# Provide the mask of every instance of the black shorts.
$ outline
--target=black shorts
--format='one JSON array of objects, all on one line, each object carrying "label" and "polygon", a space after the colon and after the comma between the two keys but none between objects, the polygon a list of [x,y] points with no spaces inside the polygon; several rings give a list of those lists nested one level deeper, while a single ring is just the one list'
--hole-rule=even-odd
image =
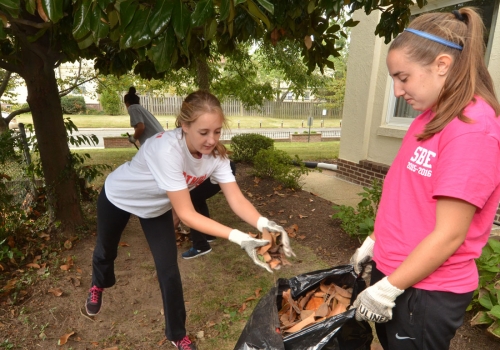
[{"label": "black shorts", "polygon": [[[457,329],[462,325],[465,312],[472,299],[473,292],[461,294],[437,291],[429,291],[410,287],[401,295],[397,297],[392,320],[386,323],[375,323],[378,339],[385,350],[411,350],[415,349],[424,350],[448,350],[452,339],[455,335]],[[371,279],[371,286],[386,276],[378,270],[374,261]]]}]

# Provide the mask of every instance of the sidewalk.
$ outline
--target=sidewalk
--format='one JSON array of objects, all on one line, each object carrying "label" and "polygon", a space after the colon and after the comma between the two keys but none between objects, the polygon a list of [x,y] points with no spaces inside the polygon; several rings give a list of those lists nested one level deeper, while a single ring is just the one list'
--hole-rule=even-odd
[{"label": "sidewalk", "polygon": [[325,169],[321,169],[321,172],[314,170],[310,171],[308,175],[306,176],[304,185],[302,189],[317,195],[322,198],[329,200],[335,204],[340,205],[346,205],[355,207],[361,201],[361,197],[357,194],[362,192],[363,190],[361,185],[356,185],[336,177],[335,171]]}]

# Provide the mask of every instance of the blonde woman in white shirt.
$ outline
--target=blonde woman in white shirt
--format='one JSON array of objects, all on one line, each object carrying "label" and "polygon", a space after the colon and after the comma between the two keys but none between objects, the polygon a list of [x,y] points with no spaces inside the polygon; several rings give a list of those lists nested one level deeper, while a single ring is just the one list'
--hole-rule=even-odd
[{"label": "blonde woman in white shirt", "polygon": [[293,255],[286,231],[280,226],[260,215],[253,205],[246,199],[235,181],[225,147],[219,141],[225,118],[218,99],[206,91],[196,91],[185,98],[176,121],[176,129],[159,133],[146,140],[132,160],[120,166],[108,176],[98,200],[98,218],[97,241],[93,256],[92,286],[85,305],[88,315],[96,315],[101,310],[103,289],[115,285],[114,264],[121,235],[131,214],[138,216],[153,255],[162,294],[166,324],[166,336],[179,349],[196,349],[195,344],[190,341],[186,334],[185,325],[186,317],[181,280],[177,263],[177,251],[172,209],[187,226],[213,236],[229,239],[246,251],[255,264],[271,272],[270,267],[256,256],[255,248],[264,245],[269,241],[254,239],[241,231],[226,226],[196,212],[188,192],[210,177],[218,183],[232,210],[243,220],[261,231],[265,228],[275,232],[281,232],[286,256]]}]

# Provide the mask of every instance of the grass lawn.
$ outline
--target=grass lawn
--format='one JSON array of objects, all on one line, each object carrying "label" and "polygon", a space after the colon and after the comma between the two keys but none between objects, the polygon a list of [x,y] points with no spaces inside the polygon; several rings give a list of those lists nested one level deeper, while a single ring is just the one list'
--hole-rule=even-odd
[{"label": "grass lawn", "polygon": [[[235,130],[239,128],[243,129],[254,128],[294,128],[307,127],[307,118],[301,119],[284,119],[267,117],[251,116],[228,116],[229,124],[230,129]],[[130,123],[128,114],[126,115],[113,116],[107,115],[65,115],[64,118],[70,118],[78,128],[130,128]],[[168,121],[168,129],[173,128],[175,123],[175,116],[171,115],[169,116],[158,115],[156,117],[165,128]],[[340,127],[340,119],[323,119],[323,127]],[[17,121],[26,124],[32,123],[32,119],[31,114],[25,114],[16,117]],[[321,119],[315,118],[312,128],[317,128],[321,127]]]}]

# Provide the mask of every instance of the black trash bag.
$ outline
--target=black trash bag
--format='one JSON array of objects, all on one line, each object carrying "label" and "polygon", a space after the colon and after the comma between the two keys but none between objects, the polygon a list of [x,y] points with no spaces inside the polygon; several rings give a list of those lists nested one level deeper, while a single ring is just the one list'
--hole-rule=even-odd
[{"label": "black trash bag", "polygon": [[321,350],[369,350],[373,339],[372,330],[368,322],[355,320],[355,309],[351,309],[345,312],[309,326],[299,331],[283,337],[280,333],[280,324],[278,312],[282,304],[282,292],[291,288],[291,294],[294,300],[318,285],[325,278],[327,283],[334,283],[341,286],[346,285],[353,288],[351,303],[352,304],[360,292],[366,288],[366,284],[362,278],[358,278],[354,272],[352,265],[343,265],[338,267],[306,273],[289,279],[279,279],[276,286],[271,289],[258,303],[248,321],[234,349],[235,350]]}]

